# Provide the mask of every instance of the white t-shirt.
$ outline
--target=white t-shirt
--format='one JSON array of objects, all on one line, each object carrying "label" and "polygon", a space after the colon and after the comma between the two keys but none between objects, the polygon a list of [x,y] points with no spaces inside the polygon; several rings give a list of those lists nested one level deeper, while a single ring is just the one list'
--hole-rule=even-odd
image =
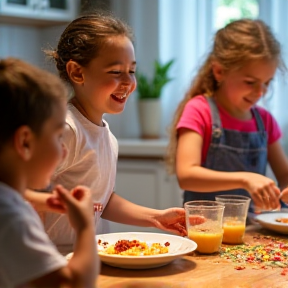
[{"label": "white t-shirt", "polygon": [[57,250],[45,232],[43,226],[39,217],[29,203],[25,202],[22,196],[16,191],[5,184],[0,182],[0,257],[0,288],[10,288],[22,285],[67,265],[67,261]]},{"label": "white t-shirt", "polygon": [[[61,184],[68,189],[71,189],[78,185],[86,185],[91,189],[92,193],[93,201],[101,203],[104,210],[114,189],[116,175],[116,171],[118,152],[118,144],[116,139],[109,129],[108,123],[103,120],[104,127],[97,126],[82,115],[72,104],[68,104],[68,108],[66,120],[67,125],[64,135],[64,141],[68,154],[59,167],[53,180],[54,184]],[[62,246],[69,245],[74,243],[74,232],[69,223],[66,215],[61,215],[54,213],[45,213],[44,220],[45,229],[53,242],[57,245],[60,251]],[[98,213],[97,226],[97,234],[108,233],[109,229],[107,227],[108,221],[99,218],[101,213]]]}]

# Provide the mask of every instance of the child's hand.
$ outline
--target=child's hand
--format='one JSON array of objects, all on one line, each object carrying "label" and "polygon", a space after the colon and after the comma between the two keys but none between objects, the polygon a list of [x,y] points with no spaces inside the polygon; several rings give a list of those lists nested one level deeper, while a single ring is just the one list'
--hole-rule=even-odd
[{"label": "child's hand", "polygon": [[57,200],[59,201],[59,205],[62,205],[67,213],[71,224],[73,228],[77,231],[83,228],[92,223],[93,217],[93,206],[91,198],[91,194],[90,189],[84,186],[78,186],[71,190],[70,192],[61,185],[58,185],[54,188],[57,195]]},{"label": "child's hand", "polygon": [[279,197],[283,202],[287,204],[288,202],[288,187],[284,188],[286,189],[283,189]]},{"label": "child's hand", "polygon": [[189,221],[191,226],[199,225],[205,222],[206,222],[206,218],[204,216],[196,215],[193,215],[189,216]]},{"label": "child's hand", "polygon": [[244,177],[245,177],[244,181],[246,184],[244,188],[250,193],[251,197],[254,202],[255,206],[261,209],[270,210],[277,209],[280,205],[279,201],[280,191],[273,180],[260,174],[254,173],[243,173]]},{"label": "child's hand", "polygon": [[58,213],[65,213],[67,212],[65,207],[59,199],[58,194],[54,189],[52,192],[52,197],[51,195],[48,199],[47,197],[46,203],[53,212]]},{"label": "child's hand", "polygon": [[160,214],[156,216],[154,220],[155,226],[156,228],[160,229],[177,234],[182,236],[186,236],[187,234],[185,222],[185,212],[183,208],[168,208],[170,209],[161,210]]}]

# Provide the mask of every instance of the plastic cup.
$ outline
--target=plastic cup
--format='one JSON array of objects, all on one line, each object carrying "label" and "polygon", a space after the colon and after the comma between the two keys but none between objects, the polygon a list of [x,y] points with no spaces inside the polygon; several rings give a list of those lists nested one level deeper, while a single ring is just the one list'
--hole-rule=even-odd
[{"label": "plastic cup", "polygon": [[197,251],[204,254],[211,254],[219,251],[222,241],[223,233],[222,222],[223,218],[224,204],[216,201],[206,201],[190,201],[185,203],[184,205],[186,221],[186,226],[188,233],[188,237],[192,240],[197,243]]},{"label": "plastic cup", "polygon": [[221,202],[225,205],[224,213],[223,218],[223,227],[224,233],[222,242],[228,244],[239,244],[243,243],[243,238],[245,234],[246,224],[247,215],[249,206],[251,200],[249,197],[234,195],[220,195],[215,197],[216,201]]}]

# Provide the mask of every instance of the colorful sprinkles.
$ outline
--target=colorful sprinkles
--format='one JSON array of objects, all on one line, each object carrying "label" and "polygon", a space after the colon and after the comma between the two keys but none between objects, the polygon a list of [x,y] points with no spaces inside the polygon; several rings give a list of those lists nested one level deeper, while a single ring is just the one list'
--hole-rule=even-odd
[{"label": "colorful sprinkles", "polygon": [[230,260],[235,263],[237,263],[234,268],[237,270],[241,270],[245,269],[247,265],[251,266],[252,264],[253,269],[268,269],[269,267],[278,268],[282,268],[281,275],[286,275],[288,272],[288,241],[274,237],[266,236],[254,236],[255,243],[260,242],[260,240],[266,244],[247,244],[232,246],[226,246],[222,245],[220,252],[220,257]]}]

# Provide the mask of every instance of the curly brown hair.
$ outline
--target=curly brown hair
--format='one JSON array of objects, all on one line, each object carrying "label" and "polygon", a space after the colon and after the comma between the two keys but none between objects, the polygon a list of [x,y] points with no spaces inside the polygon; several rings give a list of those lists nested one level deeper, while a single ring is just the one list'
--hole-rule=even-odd
[{"label": "curly brown hair", "polygon": [[176,152],[178,139],[177,131],[176,127],[183,112],[186,103],[192,98],[197,95],[201,95],[212,96],[217,89],[218,85],[212,71],[212,62],[216,61],[221,64],[225,70],[239,69],[247,61],[265,59],[274,59],[278,61],[278,67],[285,70],[286,68],[281,56],[281,48],[279,43],[268,26],[262,20],[242,19],[230,23],[223,28],[218,30],[215,35],[213,46],[207,58],[199,70],[184,98],[180,103],[176,111],[171,125],[169,131],[170,136],[169,143],[167,150],[166,159],[167,170],[171,174],[175,173]]},{"label": "curly brown hair", "polygon": [[66,70],[66,65],[71,59],[84,67],[88,65],[90,61],[96,57],[100,50],[111,37],[116,36],[125,36],[133,42],[133,36],[132,29],[123,21],[117,18],[110,13],[102,10],[100,11],[95,11],[91,13],[87,13],[73,20],[66,28],[61,36],[56,49],[50,50],[44,50],[45,54],[55,60],[57,69],[59,73],[60,78],[71,84],[69,77]]}]

